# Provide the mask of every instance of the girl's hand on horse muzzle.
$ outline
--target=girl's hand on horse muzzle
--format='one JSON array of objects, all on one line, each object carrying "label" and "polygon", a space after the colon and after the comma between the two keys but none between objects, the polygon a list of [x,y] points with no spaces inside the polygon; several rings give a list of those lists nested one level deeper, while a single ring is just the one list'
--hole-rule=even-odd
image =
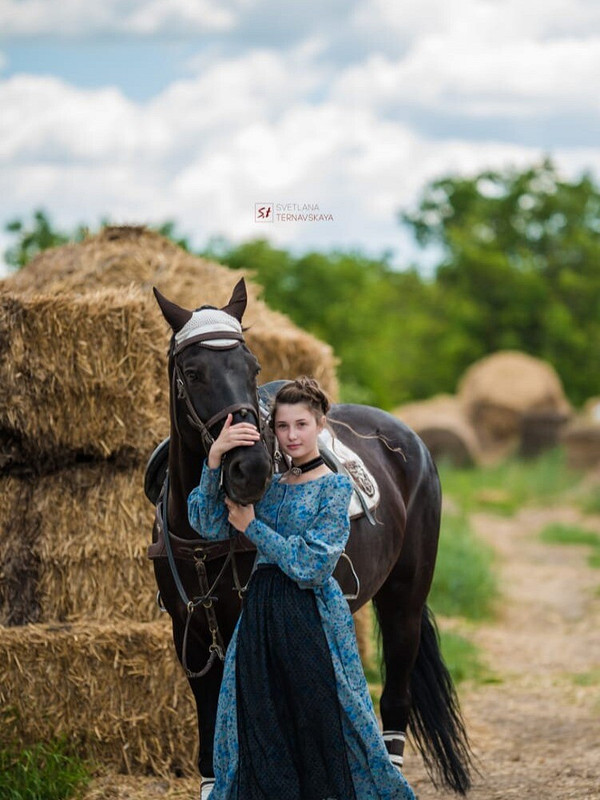
[{"label": "girl's hand on horse muzzle", "polygon": [[208,464],[211,469],[215,469],[220,465],[223,455],[227,452],[239,446],[251,446],[260,440],[260,434],[256,426],[251,423],[240,422],[242,423],[232,424],[233,417],[231,413],[228,414],[222,429],[217,438],[211,446],[208,457]]}]

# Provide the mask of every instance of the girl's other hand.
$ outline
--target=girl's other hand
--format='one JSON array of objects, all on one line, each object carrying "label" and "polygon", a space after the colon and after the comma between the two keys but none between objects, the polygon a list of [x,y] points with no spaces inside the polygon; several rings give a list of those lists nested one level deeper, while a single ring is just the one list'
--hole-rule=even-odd
[{"label": "girl's other hand", "polygon": [[237,530],[243,533],[254,518],[255,518],[254,505],[241,505],[233,501],[228,497],[225,498],[225,503],[229,512],[228,519],[231,525]]}]

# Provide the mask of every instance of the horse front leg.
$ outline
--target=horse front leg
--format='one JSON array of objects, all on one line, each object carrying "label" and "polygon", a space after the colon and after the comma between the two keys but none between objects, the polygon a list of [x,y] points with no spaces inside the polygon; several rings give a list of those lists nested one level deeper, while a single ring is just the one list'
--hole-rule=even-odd
[{"label": "horse front leg", "polygon": [[[223,673],[223,664],[218,658],[203,677],[188,677],[188,682],[193,693],[196,705],[199,744],[198,767],[202,780],[201,800],[205,800],[209,795],[214,777],[213,753],[218,700]],[[189,633],[184,663],[183,652],[184,626],[180,621],[173,620],[173,635],[176,652],[180,663],[185,664],[192,673],[202,670],[207,663],[210,655],[208,647],[201,638],[195,636],[193,630]]]}]

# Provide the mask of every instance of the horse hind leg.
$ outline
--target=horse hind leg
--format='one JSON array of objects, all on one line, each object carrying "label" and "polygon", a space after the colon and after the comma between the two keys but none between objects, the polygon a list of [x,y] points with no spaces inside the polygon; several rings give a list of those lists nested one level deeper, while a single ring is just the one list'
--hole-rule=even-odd
[{"label": "horse hind leg", "polygon": [[372,601],[376,610],[382,646],[382,671],[383,689],[380,700],[380,712],[383,729],[383,738],[392,763],[399,768],[403,766],[404,747],[411,706],[410,685],[410,675],[418,653],[420,634],[420,609],[412,610],[409,589],[395,576],[393,571]]}]

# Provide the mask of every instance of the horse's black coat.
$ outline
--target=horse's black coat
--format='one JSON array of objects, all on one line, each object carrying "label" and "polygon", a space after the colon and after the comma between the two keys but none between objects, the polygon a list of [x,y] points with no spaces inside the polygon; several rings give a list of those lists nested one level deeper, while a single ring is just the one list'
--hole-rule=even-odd
[{"label": "horse's black coat", "polygon": [[[441,659],[438,640],[426,604],[435,564],[440,522],[441,492],[437,472],[427,449],[414,432],[396,418],[376,408],[353,405],[334,405],[328,416],[331,429],[340,440],[358,452],[378,482],[381,496],[374,527],[364,517],[353,521],[347,551],[360,578],[360,595],[350,604],[353,611],[372,598],[376,609],[382,636],[385,681],[380,706],[384,730],[405,731],[408,726],[429,767],[447,786],[464,795],[470,785],[468,744],[450,677]],[[258,362],[244,344],[227,350],[212,350],[193,343],[174,357],[171,345],[168,370],[171,378],[176,357],[197,415],[205,421],[232,403],[255,402]],[[170,405],[171,435],[169,450],[169,529],[180,537],[198,540],[187,519],[187,496],[198,483],[206,453],[200,435],[190,422],[181,398],[172,392]],[[272,468],[268,445],[263,440],[250,447],[242,447],[229,453],[223,468],[225,490],[240,502],[255,503],[264,491]],[[200,741],[199,771],[205,776],[213,776],[212,752],[217,703],[223,665],[218,662],[205,677],[189,680],[197,704]],[[162,600],[172,618],[175,647],[180,660],[187,611],[178,593],[166,559],[154,559],[155,574]],[[223,639],[228,643],[242,607],[229,569],[217,590],[216,610]],[[198,671],[206,664],[211,639],[203,613],[193,617],[188,639],[187,662],[191,671]],[[198,594],[198,581],[193,562],[181,559],[176,565],[189,595]],[[164,314],[176,332],[191,312],[176,312],[158,299]],[[242,584],[248,579],[253,561],[252,553],[241,553],[236,557]],[[240,320],[245,307],[239,283],[227,309]],[[206,563],[210,583],[222,566],[222,558]]]}]

